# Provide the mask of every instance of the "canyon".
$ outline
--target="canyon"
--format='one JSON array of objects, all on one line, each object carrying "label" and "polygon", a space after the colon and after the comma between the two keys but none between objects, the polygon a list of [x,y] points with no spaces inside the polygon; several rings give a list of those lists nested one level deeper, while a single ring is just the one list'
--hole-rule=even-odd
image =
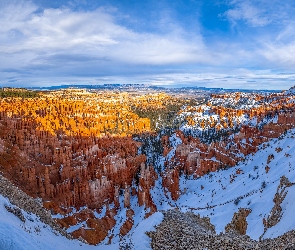
[{"label": "canyon", "polygon": [[[212,94],[206,102],[198,104],[188,99],[179,98],[163,93],[142,94],[108,91],[96,92],[80,89],[63,89],[63,90],[39,92],[38,97],[5,97],[0,99],[0,166],[1,174],[31,197],[41,200],[43,207],[49,211],[57,224],[77,239],[82,239],[89,244],[111,244],[120,241],[134,229],[138,223],[164,209],[164,202],[174,208],[181,207],[180,203],[186,193],[183,184],[184,180],[195,181],[223,170],[234,169],[228,177],[232,184],[246,172],[240,164],[244,164],[247,159],[267,147],[273,139],[282,138],[295,127],[295,106],[293,93],[254,94],[236,93]],[[246,218],[252,212],[248,209],[242,209],[237,211],[228,227],[236,229],[242,234],[247,232]],[[264,165],[260,166],[266,175],[273,169],[272,163],[277,156],[270,152]],[[273,218],[264,218],[265,232],[272,224]],[[274,152],[281,153],[284,148],[277,146]],[[200,190],[204,191],[209,187],[201,185]],[[190,210],[198,210],[196,206]],[[214,196],[214,190],[209,196]],[[214,207],[208,204],[208,209]]]}]

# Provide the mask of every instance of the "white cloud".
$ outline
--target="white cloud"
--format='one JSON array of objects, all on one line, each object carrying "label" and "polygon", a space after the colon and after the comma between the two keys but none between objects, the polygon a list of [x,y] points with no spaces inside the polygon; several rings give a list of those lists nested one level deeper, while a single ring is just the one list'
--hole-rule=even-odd
[{"label": "white cloud", "polygon": [[295,50],[295,43],[294,39],[295,35],[295,23],[292,19],[288,24],[277,32],[273,32],[266,36],[260,38],[260,46],[256,50],[256,54],[261,56],[265,59],[265,63],[274,67],[277,68],[289,70],[294,70],[295,66],[295,56],[294,58]]},{"label": "white cloud", "polygon": [[287,44],[275,43],[266,43],[264,47],[258,51],[261,55],[265,57],[272,65],[276,65],[278,68],[282,68],[292,70],[294,70],[295,64],[295,60],[294,56],[295,52],[295,42],[292,42]]},{"label": "white cloud", "polygon": [[290,43],[294,41],[295,31],[295,20],[290,19],[289,23],[282,29],[280,31],[276,37],[275,40],[275,42],[286,43]]},{"label": "white cloud", "polygon": [[229,0],[228,3],[229,9],[222,14],[220,14],[221,17],[225,17],[229,20],[235,25],[238,25],[238,21],[242,21],[251,27],[262,27],[270,25],[275,25],[283,27],[284,26],[294,19],[294,12],[295,6],[293,0],[287,0],[283,1],[279,0]]},{"label": "white cloud", "polygon": [[[295,6],[293,1],[281,1],[275,0],[271,1],[265,0],[231,0],[229,3],[229,10],[228,10],[220,16],[226,17],[236,27],[239,32],[238,37],[241,39],[234,41],[239,44],[236,47],[238,52],[234,54],[239,58],[246,58],[247,64],[248,66],[273,69],[287,70],[294,69],[295,65],[295,57],[293,56],[295,51],[295,44],[294,40],[295,34],[295,23],[294,16]],[[250,27],[246,28],[244,27],[245,22]]]},{"label": "white cloud", "polygon": [[251,2],[246,0],[247,1],[232,1],[233,8],[229,9],[222,15],[225,16],[230,20],[235,23],[238,20],[242,20],[246,22],[251,26],[255,27],[264,26],[270,23],[272,21],[271,20],[265,11],[265,9],[254,6]]},{"label": "white cloud", "polygon": [[[192,62],[208,62],[210,59],[205,46],[200,35],[194,35],[189,40],[183,30],[179,29],[168,31],[162,34],[144,33],[138,33],[119,24],[115,17],[115,13],[110,13],[103,8],[88,12],[83,10],[79,12],[64,8],[62,9],[46,9],[41,12],[36,12],[37,7],[32,4],[26,3],[8,5],[2,12],[6,14],[0,16],[0,23],[3,28],[0,29],[1,35],[6,38],[0,40],[0,53],[21,53],[24,51],[29,51],[33,54],[39,55],[51,55],[60,53],[72,55],[77,53],[99,58],[107,58],[111,60],[128,63],[153,64],[187,63]],[[20,16],[14,16],[15,11],[17,13],[21,12]]]},{"label": "white cloud", "polygon": [[223,69],[223,73],[220,69],[217,73],[215,69],[204,69],[203,72],[189,73],[178,73],[170,74],[154,75],[150,77],[150,82],[159,85],[171,85],[178,86],[182,85],[191,86],[199,86],[214,87],[218,88],[223,87],[223,88],[252,89],[276,89],[280,90],[283,89],[287,89],[294,85],[295,75],[291,73],[287,74],[282,74],[274,73],[269,70],[250,70],[242,68],[236,69]]}]

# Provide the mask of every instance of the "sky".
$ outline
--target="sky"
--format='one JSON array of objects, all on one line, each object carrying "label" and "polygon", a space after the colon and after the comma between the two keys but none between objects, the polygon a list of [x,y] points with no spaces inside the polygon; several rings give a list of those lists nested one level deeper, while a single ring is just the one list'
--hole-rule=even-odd
[{"label": "sky", "polygon": [[295,0],[289,0],[133,0],[0,0],[0,86],[19,87],[49,86],[67,84],[142,83],[168,87],[191,86],[252,89],[287,89],[295,85]]}]

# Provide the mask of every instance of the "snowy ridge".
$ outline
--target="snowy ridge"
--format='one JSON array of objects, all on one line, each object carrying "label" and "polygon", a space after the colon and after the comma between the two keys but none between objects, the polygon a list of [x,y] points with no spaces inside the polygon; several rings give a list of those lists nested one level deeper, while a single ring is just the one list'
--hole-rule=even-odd
[{"label": "snowy ridge", "polygon": [[[181,183],[181,189],[184,193],[177,201],[175,205],[183,211],[192,211],[201,215],[211,217],[211,222],[215,225],[217,233],[224,231],[226,224],[230,222],[234,213],[238,211],[238,208],[250,208],[252,211],[247,219],[248,224],[247,235],[254,239],[258,239],[263,233],[264,229],[262,220],[267,217],[274,205],[273,199],[280,181],[280,177],[285,175],[291,182],[295,182],[295,161],[293,158],[295,150],[295,140],[294,138],[295,130],[290,130],[283,139],[274,139],[260,146],[260,150],[253,155],[248,156],[244,162],[235,167],[206,175],[196,180],[188,180],[182,176]],[[287,195],[282,205],[282,217],[279,223],[266,231],[264,238],[272,237],[276,237],[292,229],[295,229],[295,220],[290,220],[290,214],[293,205],[292,196],[294,193],[294,187],[290,187]],[[268,163],[268,155],[273,155],[274,159]],[[266,165],[270,168],[267,174],[266,170]],[[280,148],[282,151],[278,152]]]},{"label": "snowy ridge", "polygon": [[288,90],[284,92],[284,94],[289,95],[294,95],[295,93],[295,86],[292,87]]}]

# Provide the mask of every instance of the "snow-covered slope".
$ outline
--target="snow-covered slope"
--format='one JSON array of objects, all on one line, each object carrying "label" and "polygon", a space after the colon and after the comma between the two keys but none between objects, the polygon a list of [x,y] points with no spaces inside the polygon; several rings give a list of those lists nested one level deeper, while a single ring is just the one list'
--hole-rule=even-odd
[{"label": "snow-covered slope", "polygon": [[[182,176],[180,180],[180,188],[182,194],[177,201],[172,201],[169,194],[165,196],[161,184],[162,178],[160,176],[155,186],[151,191],[152,197],[159,211],[170,209],[177,208],[184,212],[191,211],[202,216],[209,216],[216,229],[217,233],[224,232],[226,225],[231,222],[235,212],[238,212],[239,208],[248,208],[252,211],[247,218],[247,234],[253,239],[258,240],[261,235],[264,238],[273,238],[295,229],[295,220],[292,215],[294,206],[293,195],[295,191],[295,186],[286,187],[287,194],[281,205],[282,211],[280,221],[274,226],[267,229],[263,236],[264,231],[263,218],[267,219],[274,205],[274,198],[282,176],[286,176],[291,183],[295,182],[295,161],[294,157],[295,149],[295,129],[289,131],[284,135],[279,138],[273,139],[261,145],[255,154],[247,156],[245,161],[234,167],[229,169],[211,173],[197,179],[192,179],[192,177]],[[140,208],[136,206],[136,202],[132,202],[132,209],[136,211],[135,214],[139,212]],[[140,225],[136,228],[131,230],[130,236],[139,229]],[[136,218],[135,226],[139,223],[140,218]]]},{"label": "snow-covered slope", "polygon": [[[274,139],[260,146],[260,150],[256,153],[247,157],[244,163],[230,169],[208,174],[196,180],[187,180],[184,176],[181,180],[181,189],[184,194],[173,204],[178,207],[183,211],[192,211],[201,215],[210,217],[212,222],[216,227],[217,232],[224,231],[225,226],[231,221],[234,213],[240,208],[250,208],[252,211],[247,218],[248,226],[247,233],[252,239],[257,239],[264,233],[263,218],[267,218],[274,205],[273,200],[282,176],[286,176],[290,182],[295,182],[295,161],[294,157],[295,149],[295,130],[291,130],[281,139]],[[293,199],[295,190],[295,186],[291,186],[286,189],[288,193],[281,205],[282,209],[282,216],[280,222],[266,231],[264,238],[271,237],[276,237],[292,229],[295,229],[295,218],[291,215],[295,205]],[[268,173],[267,171],[267,165],[269,168]]]},{"label": "snow-covered slope", "polygon": [[16,207],[10,203],[8,199],[0,195],[0,250],[26,250],[28,249],[33,250],[37,249],[52,250],[60,249],[67,250],[85,249],[94,250],[117,250],[121,247],[125,246],[129,246],[133,249],[150,249],[150,240],[144,232],[154,230],[154,226],[162,221],[163,217],[162,213],[158,212],[146,219],[140,222],[128,237],[119,244],[119,242],[110,245],[100,244],[102,245],[93,246],[85,244],[77,240],[71,240],[62,236],[57,232],[52,230],[51,227],[43,223],[36,215],[28,213],[21,209],[16,208],[23,214],[24,222],[17,216],[12,213],[7,211],[6,207],[14,209]]},{"label": "snow-covered slope", "polygon": [[[14,207],[9,201],[8,199],[0,195],[0,250],[15,250],[38,249],[44,249],[48,250],[63,249],[67,250],[80,249],[93,249],[94,247],[83,243],[77,240],[70,240],[62,236],[56,232],[52,230],[49,226],[41,222],[39,218],[33,214],[29,214],[22,210],[21,210],[26,222],[22,221],[16,216],[12,213],[8,212],[5,206]],[[119,249],[115,247],[104,246],[102,247],[97,247],[94,249]]]},{"label": "snow-covered slope", "polygon": [[295,93],[295,86],[292,87],[288,90],[284,92],[284,94],[289,95],[294,95]]}]

